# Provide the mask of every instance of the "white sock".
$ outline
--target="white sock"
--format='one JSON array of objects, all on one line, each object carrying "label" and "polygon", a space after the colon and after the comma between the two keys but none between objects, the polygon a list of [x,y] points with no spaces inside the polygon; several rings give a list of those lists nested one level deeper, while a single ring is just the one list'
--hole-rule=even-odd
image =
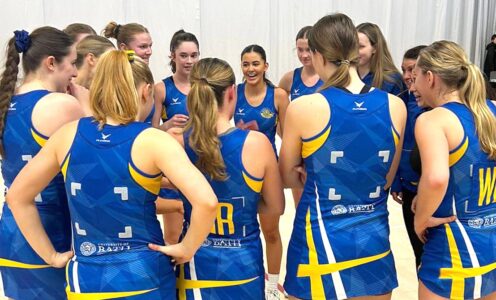
[{"label": "white sock", "polygon": [[269,289],[273,289],[271,290],[277,289],[279,278],[279,274],[272,274],[268,273],[268,279],[266,283],[266,288]]}]

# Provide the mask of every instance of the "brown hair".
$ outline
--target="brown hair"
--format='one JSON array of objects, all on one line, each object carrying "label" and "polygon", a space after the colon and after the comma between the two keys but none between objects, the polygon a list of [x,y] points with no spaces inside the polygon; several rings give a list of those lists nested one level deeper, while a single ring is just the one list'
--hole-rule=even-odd
[{"label": "brown hair", "polygon": [[97,34],[95,30],[90,26],[86,24],[80,23],[72,23],[67,26],[63,31],[73,38],[75,41],[79,34],[87,34],[96,36]]},{"label": "brown hair", "polygon": [[116,49],[112,42],[110,42],[107,38],[95,35],[93,36],[88,36],[83,39],[78,43],[76,48],[77,52],[76,67],[79,69],[83,65],[84,59],[90,52],[96,57],[100,57],[100,55],[104,53],[107,49],[111,48]]},{"label": "brown hair", "polygon": [[301,28],[298,32],[296,36],[296,42],[299,39],[307,39],[308,32],[312,29],[312,26],[306,26],[302,28]]},{"label": "brown hair", "polygon": [[336,13],[324,17],[319,20],[307,34],[309,47],[314,54],[317,51],[322,54],[323,58],[327,61],[336,65],[337,69],[324,84],[320,89],[324,89],[330,86],[336,86],[345,87],[351,82],[351,78],[349,72],[350,65],[356,66],[358,61],[358,35],[352,20],[344,14]]},{"label": "brown hair", "polygon": [[[37,70],[40,66],[42,60],[49,56],[53,56],[57,62],[61,62],[70,52],[70,49],[74,42],[72,38],[67,34],[55,28],[46,26],[47,27],[41,27],[35,30],[26,38],[30,40],[30,46],[23,52],[22,59],[22,66],[25,74],[27,75]],[[8,42],[5,67],[0,80],[0,155],[4,156],[3,139],[3,134],[5,123],[5,119],[10,102],[15,90],[19,70],[18,66],[20,61],[20,55],[16,49],[16,38],[12,37]]]},{"label": "brown hair", "polygon": [[138,94],[134,82],[132,69],[127,55],[125,51],[113,50],[105,53],[101,56],[96,69],[95,75],[90,88],[90,106],[94,117],[99,123],[101,128],[106,122],[107,116],[122,124],[127,124],[135,121],[138,113]]},{"label": "brown hair", "polygon": [[380,29],[376,24],[368,23],[363,23],[357,26],[357,31],[366,35],[376,52],[372,57],[370,63],[370,71],[372,72],[373,76],[372,86],[380,88],[382,87],[384,81],[394,82],[392,75],[397,73],[399,75],[399,71],[394,64],[393,60],[384,37]]},{"label": "brown hair", "polygon": [[117,40],[118,46],[122,43],[128,46],[132,40],[133,42],[135,34],[144,33],[149,33],[148,29],[142,25],[137,23],[129,23],[124,25],[120,25],[113,21],[107,24],[103,31],[103,35],[108,38],[114,38]]},{"label": "brown hair", "polygon": [[[191,33],[187,32],[186,32],[182,29],[181,29],[176,32],[173,35],[170,42],[170,48],[171,56],[180,45],[183,42],[192,42],[196,44],[197,48],[199,48],[199,43],[195,35]],[[176,62],[171,59],[169,63],[169,64],[171,66],[171,70],[174,74],[176,71]]]},{"label": "brown hair", "polygon": [[189,144],[198,156],[198,160],[196,164],[199,169],[210,176],[214,180],[225,180],[227,177],[225,170],[225,165],[220,150],[220,143],[217,133],[217,120],[218,108],[223,106],[224,102],[224,93],[227,88],[235,83],[235,75],[228,63],[220,59],[214,58],[206,58],[199,60],[193,67],[190,76],[191,89],[187,97],[187,106],[190,117],[184,130],[191,130],[191,134],[189,140]]},{"label": "brown hair", "polygon": [[476,131],[482,150],[489,155],[491,159],[496,160],[496,118],[488,106],[486,100],[486,93],[484,83],[484,79],[478,67],[468,60],[464,51],[458,44],[450,41],[438,41],[425,48],[421,51],[416,64],[425,74],[428,71],[438,75],[448,88],[458,91],[462,101],[472,113],[475,123]]}]

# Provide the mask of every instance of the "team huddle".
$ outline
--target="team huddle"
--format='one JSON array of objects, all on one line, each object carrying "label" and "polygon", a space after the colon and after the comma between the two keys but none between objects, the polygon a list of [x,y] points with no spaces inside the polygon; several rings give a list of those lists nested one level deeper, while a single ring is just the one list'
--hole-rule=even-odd
[{"label": "team huddle", "polygon": [[[269,66],[263,46],[250,44],[241,51],[242,80],[237,82],[231,65],[219,58],[200,58],[200,45],[195,35],[179,29],[169,42],[172,75],[156,83],[148,65],[153,43],[148,29],[137,23],[121,25],[110,21],[100,37],[89,25],[73,24],[62,30],[43,26],[30,33],[19,29],[9,41],[4,71],[0,79],[0,148],[2,174],[6,188],[6,201],[0,218],[0,270],[6,297],[15,299],[279,299],[281,292],[291,299],[389,299],[399,282],[390,246],[387,201],[389,194],[402,205],[405,224],[415,255],[419,284],[418,299],[496,299],[496,104],[493,90],[459,45],[446,40],[406,50],[401,73],[396,69],[379,26],[368,22],[356,26],[345,14],[330,14],[297,32],[295,43],[301,66],[285,74],[276,85],[265,76]],[[278,285],[283,246],[278,222],[285,209],[284,188],[292,188],[296,211],[286,259],[286,275],[283,286]],[[276,134],[283,140],[279,152],[275,145]],[[20,61],[25,74],[18,80]],[[261,237],[265,239],[265,267]],[[163,229],[156,215],[163,215]],[[115,38],[117,47],[108,38]]]}]

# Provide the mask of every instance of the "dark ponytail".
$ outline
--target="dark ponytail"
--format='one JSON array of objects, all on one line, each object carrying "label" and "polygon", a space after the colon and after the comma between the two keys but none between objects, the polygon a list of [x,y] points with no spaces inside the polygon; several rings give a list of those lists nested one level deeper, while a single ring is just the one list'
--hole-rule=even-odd
[{"label": "dark ponytail", "polygon": [[19,68],[18,67],[20,59],[20,56],[16,49],[15,44],[15,39],[14,37],[9,40],[7,48],[7,57],[4,71],[0,80],[0,155],[4,158],[3,135],[5,124],[5,119],[8,108],[9,108],[10,102],[15,90]]}]

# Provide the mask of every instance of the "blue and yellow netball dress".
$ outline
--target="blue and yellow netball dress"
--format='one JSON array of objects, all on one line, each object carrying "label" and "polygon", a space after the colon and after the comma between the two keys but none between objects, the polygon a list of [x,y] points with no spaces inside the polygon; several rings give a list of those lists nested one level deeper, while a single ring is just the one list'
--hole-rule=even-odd
[{"label": "blue and yellow netball dress", "polygon": [[[0,221],[0,268],[6,297],[14,299],[65,299],[64,285],[65,279],[64,270],[50,267],[31,248],[20,231],[7,204],[5,203]],[[48,138],[39,133],[32,124],[32,112],[38,101],[50,92],[44,90],[36,90],[27,93],[13,96],[7,112],[3,142],[5,154],[2,160],[2,173],[7,190],[21,169],[38,153]],[[71,238],[69,214],[62,175],[58,174],[50,183],[35,199],[42,223],[57,252],[70,251]]]},{"label": "blue and yellow netball dress", "polygon": [[404,140],[400,162],[396,176],[395,181],[391,187],[391,191],[400,193],[403,188],[411,192],[416,193],[420,176],[418,173],[413,170],[410,161],[411,154],[416,143],[414,133],[415,124],[416,120],[421,113],[425,110],[418,106],[415,96],[411,93],[407,93],[408,96],[408,100],[406,104],[407,110],[407,119],[404,134]]},{"label": "blue and yellow netball dress", "polygon": [[264,133],[269,138],[275,153],[276,151],[275,142],[275,138],[278,120],[278,112],[275,106],[274,86],[267,84],[266,87],[266,94],[262,102],[256,107],[250,105],[245,95],[245,83],[237,85],[237,100],[234,117],[234,121],[237,127],[241,124],[250,125],[249,129],[258,131]]},{"label": "blue and yellow netball dress", "polygon": [[302,197],[297,207],[294,226],[288,249],[287,262],[287,273],[284,286],[288,294],[303,299],[343,299],[367,295],[377,295],[387,293],[397,286],[396,274],[389,241],[388,211],[386,203],[388,195],[384,188],[399,138],[390,118],[388,94],[377,89],[359,94],[352,94],[344,90],[332,87],[319,92],[328,100],[331,111],[331,117],[325,128],[318,134],[311,138],[302,141],[302,156],[306,167],[307,177]]},{"label": "blue and yellow netball dress", "polygon": [[[226,167],[227,181],[208,180],[219,200],[217,216],[210,234],[190,262],[179,266],[176,272],[178,276],[177,286],[179,299],[264,299],[264,276],[263,257],[257,211],[263,179],[254,177],[247,172],[242,163],[242,151],[244,143],[249,132],[237,128],[220,136],[221,152]],[[187,230],[191,216],[192,208],[188,201],[184,201],[185,215],[184,234]],[[186,151],[193,163],[197,160],[197,156],[189,145],[187,133],[184,137],[184,143]]]},{"label": "blue and yellow netball dress", "polygon": [[310,87],[305,85],[301,77],[302,67],[295,69],[293,75],[293,79],[290,91],[290,97],[292,102],[294,100],[301,96],[315,93],[323,84],[323,81],[319,79],[316,83],[316,84]]},{"label": "blue and yellow netball dress", "polygon": [[171,118],[177,114],[189,115],[187,108],[187,95],[184,94],[176,87],[172,76],[170,76],[162,80],[165,86],[165,90],[166,94],[164,101],[163,99],[163,104],[162,119],[164,122]]},{"label": "blue and yellow netball dress", "polygon": [[[163,104],[162,118],[163,123],[177,114],[189,115],[187,108],[187,95],[183,94],[176,86],[171,75],[163,80],[165,88],[166,95]],[[177,190],[164,188],[159,191],[159,197],[166,199],[178,199],[180,198],[179,194]]]},{"label": "blue and yellow netball dress", "polygon": [[[457,215],[456,221],[433,228],[429,228],[419,273],[419,278],[429,290],[444,297],[452,299],[477,299],[488,295],[496,290],[496,190],[495,186],[496,172],[496,161],[488,159],[487,154],[482,151],[477,137],[473,115],[465,105],[458,103],[447,103],[441,107],[451,111],[457,116],[464,130],[464,138],[458,147],[450,152],[449,158],[450,168],[450,177],[446,194],[433,217],[445,217]],[[488,100],[488,104],[495,114],[496,108]]]},{"label": "blue and yellow netball dress", "polygon": [[140,171],[134,164],[131,157],[132,144],[137,136],[151,125],[139,122],[118,126],[104,125],[102,130],[98,130],[98,123],[91,118],[84,118],[79,121],[77,132],[72,145],[61,167],[68,196],[74,240],[73,244],[75,255],[66,267],[68,299],[175,299],[175,277],[169,257],[148,248],[149,243],[164,245],[161,229],[156,217],[155,201],[160,187],[161,174],[151,175]]}]

